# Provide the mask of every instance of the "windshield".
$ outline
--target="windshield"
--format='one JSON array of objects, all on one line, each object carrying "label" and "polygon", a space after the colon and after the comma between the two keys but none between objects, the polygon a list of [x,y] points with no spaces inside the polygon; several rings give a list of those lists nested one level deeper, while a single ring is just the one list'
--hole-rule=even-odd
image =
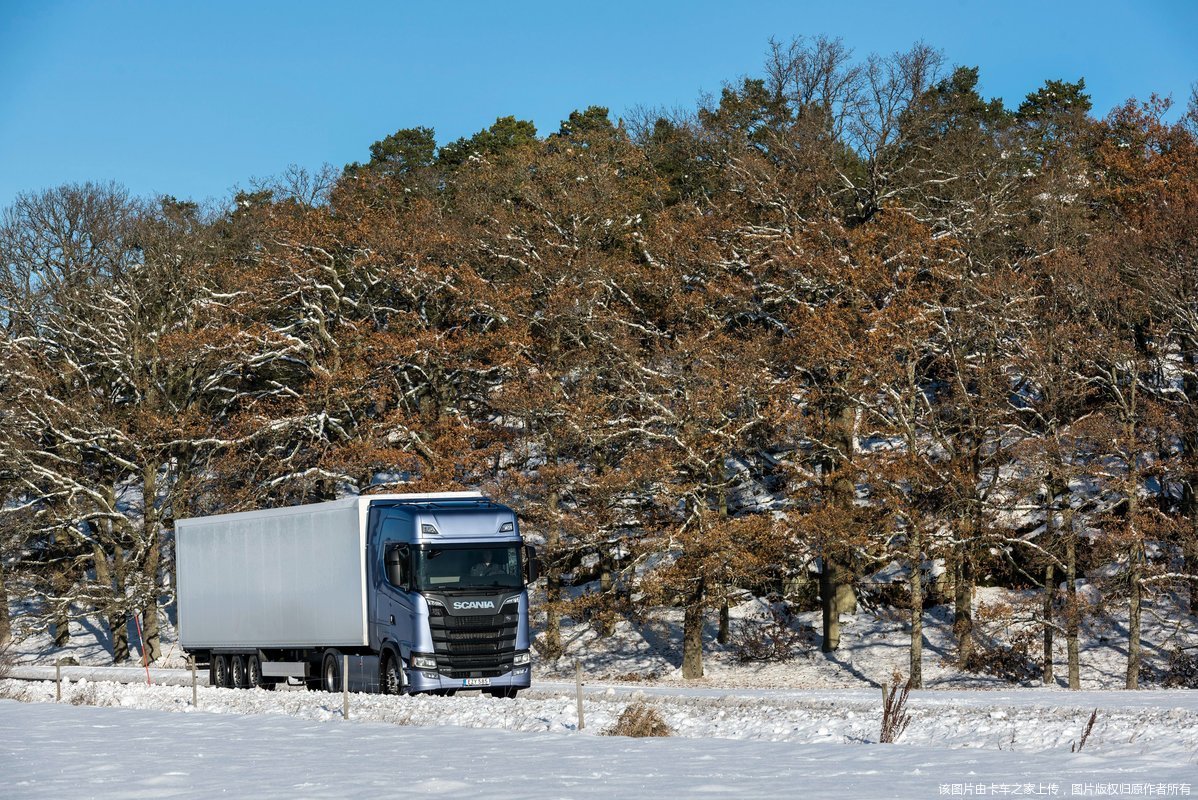
[{"label": "windshield", "polygon": [[415,589],[438,591],[461,589],[492,588],[518,588],[522,587],[521,548],[515,544],[486,547],[473,546],[451,547],[433,547],[415,550]]}]

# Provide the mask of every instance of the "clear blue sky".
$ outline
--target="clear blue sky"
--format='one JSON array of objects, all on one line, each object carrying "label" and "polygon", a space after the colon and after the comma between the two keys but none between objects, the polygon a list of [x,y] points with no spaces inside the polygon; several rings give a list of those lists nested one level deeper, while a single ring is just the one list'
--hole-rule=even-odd
[{"label": "clear blue sky", "polygon": [[860,55],[904,49],[919,39],[943,50],[951,63],[980,67],[983,93],[1015,104],[1045,80],[1085,78],[1099,115],[1129,97],[1159,92],[1183,106],[1198,75],[1198,0],[1079,2],[992,0],[809,2],[652,2],[392,2],[165,0],[159,2],[0,0],[0,207],[20,192],[83,180],[117,180],[139,194],[165,193],[200,200],[226,200],[234,186],[281,172],[291,162],[309,167],[367,159],[370,143],[402,127],[431,126],[441,143],[472,133],[506,114],[531,119],[547,134],[574,108],[606,104],[616,117],[638,106],[693,107],[702,92],[717,93],[723,83],[760,72],[769,37],[822,34],[841,37]]}]

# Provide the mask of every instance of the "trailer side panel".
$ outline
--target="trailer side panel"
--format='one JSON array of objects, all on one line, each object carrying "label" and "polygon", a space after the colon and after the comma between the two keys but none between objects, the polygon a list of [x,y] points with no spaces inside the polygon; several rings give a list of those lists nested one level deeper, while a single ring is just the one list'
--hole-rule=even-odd
[{"label": "trailer side panel", "polygon": [[180,641],[184,648],[287,647],[355,647],[367,645],[367,598],[363,560],[366,543],[357,502],[342,501],[297,508],[181,520],[177,521],[177,553]]}]

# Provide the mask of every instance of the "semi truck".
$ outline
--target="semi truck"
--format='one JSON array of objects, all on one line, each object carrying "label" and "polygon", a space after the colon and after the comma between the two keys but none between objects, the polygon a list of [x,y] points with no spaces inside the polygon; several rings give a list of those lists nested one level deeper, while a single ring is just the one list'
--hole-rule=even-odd
[{"label": "semi truck", "polygon": [[472,491],[425,494],[374,494],[306,505],[175,520],[179,636],[182,649],[208,668],[210,685],[231,688],[274,688],[281,683],[304,683],[311,689],[364,691],[394,694],[425,693],[449,694],[474,688],[499,697],[513,697],[531,684],[528,584],[538,578],[535,548],[524,543],[514,511]]}]

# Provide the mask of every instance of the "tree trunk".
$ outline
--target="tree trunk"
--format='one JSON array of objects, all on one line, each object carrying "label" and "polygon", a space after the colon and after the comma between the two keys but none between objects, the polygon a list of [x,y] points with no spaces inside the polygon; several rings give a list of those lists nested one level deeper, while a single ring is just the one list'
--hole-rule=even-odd
[{"label": "tree trunk", "polygon": [[62,648],[70,645],[70,633],[69,628],[72,584],[73,580],[69,573],[70,567],[63,567],[61,571],[52,575],[50,581],[51,603],[51,623],[53,630],[53,639],[55,647]]},{"label": "tree trunk", "polygon": [[[106,554],[100,544],[94,544],[92,559],[97,584],[101,585],[110,596],[102,603],[96,606],[96,612],[104,617],[104,621],[108,628],[113,648],[113,664],[121,663],[128,656],[126,619],[123,613],[117,610],[119,600],[114,590],[112,572],[109,568]],[[124,641],[118,645],[118,629]],[[119,648],[123,648],[123,652],[118,659]]]},{"label": "tree trunk", "polygon": [[161,540],[158,509],[156,505],[158,485],[158,464],[152,463],[143,469],[143,536],[148,545],[143,565],[143,576],[149,591],[141,610],[142,622],[143,647],[147,662],[156,662],[161,656],[158,598],[160,594],[159,570],[161,559]]},{"label": "tree trunk", "polygon": [[702,647],[703,619],[703,605],[705,597],[705,580],[699,577],[685,601],[683,632],[683,661],[682,668],[684,680],[703,678]]},{"label": "tree trunk", "polygon": [[12,640],[11,630],[11,619],[9,605],[9,599],[6,584],[6,575],[2,558],[0,558],[0,651]]},{"label": "tree trunk", "polygon": [[1066,628],[1068,671],[1068,683],[1071,690],[1080,690],[1079,636],[1080,618],[1080,608],[1077,595],[1076,578],[1076,537],[1072,529],[1072,521],[1067,519],[1066,552]]},{"label": "tree trunk", "polygon": [[[1198,513],[1192,519],[1192,523],[1195,529],[1191,534],[1193,538],[1187,545],[1184,551],[1184,570],[1188,576],[1198,576]],[[1188,588],[1188,612],[1190,616],[1198,617],[1198,577],[1191,577],[1187,580]]]},{"label": "tree trunk", "polygon": [[[820,575],[820,591],[822,614],[823,640],[821,647],[822,652],[832,652],[840,647],[840,614],[856,612],[856,601],[851,566],[851,553],[837,552],[833,544],[822,556],[823,563]],[[850,463],[854,448],[853,432],[856,419],[855,408],[846,404],[832,412],[833,430],[831,437],[834,455],[823,465],[828,474],[830,499],[834,506],[847,512],[852,509],[855,499],[855,485],[850,472]]]},{"label": "tree trunk", "polygon": [[[1182,513],[1188,517],[1189,523],[1188,540],[1183,543],[1183,570],[1189,577],[1186,581],[1188,588],[1188,613],[1198,618],[1198,427],[1191,423],[1183,426],[1184,432],[1181,437],[1188,464],[1182,483]],[[1187,337],[1183,353],[1184,362],[1191,366],[1183,381],[1183,387],[1191,409],[1198,406],[1198,378],[1191,367],[1198,364],[1198,346]]]},{"label": "tree trunk", "polygon": [[1144,547],[1143,537],[1138,525],[1138,496],[1140,481],[1135,452],[1137,385],[1133,378],[1130,388],[1128,405],[1125,411],[1125,423],[1124,438],[1127,450],[1124,454],[1126,470],[1127,531],[1129,535],[1128,571],[1129,591],[1128,648],[1126,689],[1138,689],[1141,658],[1141,620],[1143,587],[1142,580],[1146,555]]},{"label": "tree trunk", "polygon": [[54,603],[52,615],[52,623],[54,634],[54,644],[56,648],[62,648],[70,644],[69,617],[67,610],[69,605],[66,600],[56,599]]},{"label": "tree trunk", "polygon": [[121,664],[129,658],[128,614],[126,610],[126,571],[124,549],[119,546],[115,546],[113,556],[113,577],[114,609],[110,619],[110,626],[112,634],[113,652],[113,664]]},{"label": "tree trunk", "polygon": [[[730,615],[728,601],[729,586],[725,584],[723,588],[723,599],[720,606],[717,636],[717,642],[722,645],[728,644],[730,637]],[[718,497],[718,510],[721,521],[725,521],[729,514],[727,494],[721,487]]]},{"label": "tree trunk", "polygon": [[557,513],[560,500],[559,495],[556,491],[549,494],[550,525],[547,532],[545,554],[546,608],[546,623],[543,637],[545,658],[553,660],[558,659],[562,654],[562,648],[560,632],[560,608],[562,596],[562,590],[560,570],[556,566],[561,540],[560,531],[557,524]]},{"label": "tree trunk", "polygon": [[612,555],[605,544],[600,551],[600,567],[599,582],[600,602],[599,613],[593,618],[596,623],[596,632],[600,637],[605,638],[611,637],[615,631],[615,613],[614,582],[612,563]]},{"label": "tree trunk", "polygon": [[974,647],[972,603],[975,581],[970,543],[958,545],[955,567],[954,594],[954,633],[957,643],[957,666],[963,668],[971,661]]},{"label": "tree trunk", "polygon": [[1138,685],[1141,657],[1142,567],[1144,557],[1142,543],[1133,542],[1129,560],[1129,606],[1127,671],[1125,689],[1138,689]]},{"label": "tree trunk", "polygon": [[912,525],[908,548],[907,560],[910,566],[909,588],[910,602],[910,623],[911,627],[909,655],[909,679],[911,688],[922,689],[922,615],[923,597],[922,574],[922,539],[919,527]]},{"label": "tree trunk", "polygon": [[[821,646],[822,652],[832,652],[840,647],[840,616],[842,604],[849,602],[842,596],[842,591],[845,587],[841,575],[843,571],[832,557],[824,557],[820,576],[820,592],[822,616],[823,640]],[[851,595],[852,591],[851,585],[846,588]],[[852,601],[855,607],[855,596]]]},{"label": "tree trunk", "polygon": [[1050,563],[1045,569],[1043,608],[1043,658],[1042,681],[1045,685],[1050,685],[1054,682],[1053,661],[1053,650],[1054,622],[1053,617],[1055,593],[1055,585],[1054,566]]},{"label": "tree trunk", "polygon": [[[1188,613],[1192,616],[1198,617],[1198,473],[1190,473],[1184,484],[1182,501],[1183,512],[1189,516],[1189,535],[1183,546],[1183,570],[1189,577],[1186,581],[1188,588]],[[1191,458],[1198,458],[1198,452],[1194,450],[1198,443],[1188,445]]]}]

